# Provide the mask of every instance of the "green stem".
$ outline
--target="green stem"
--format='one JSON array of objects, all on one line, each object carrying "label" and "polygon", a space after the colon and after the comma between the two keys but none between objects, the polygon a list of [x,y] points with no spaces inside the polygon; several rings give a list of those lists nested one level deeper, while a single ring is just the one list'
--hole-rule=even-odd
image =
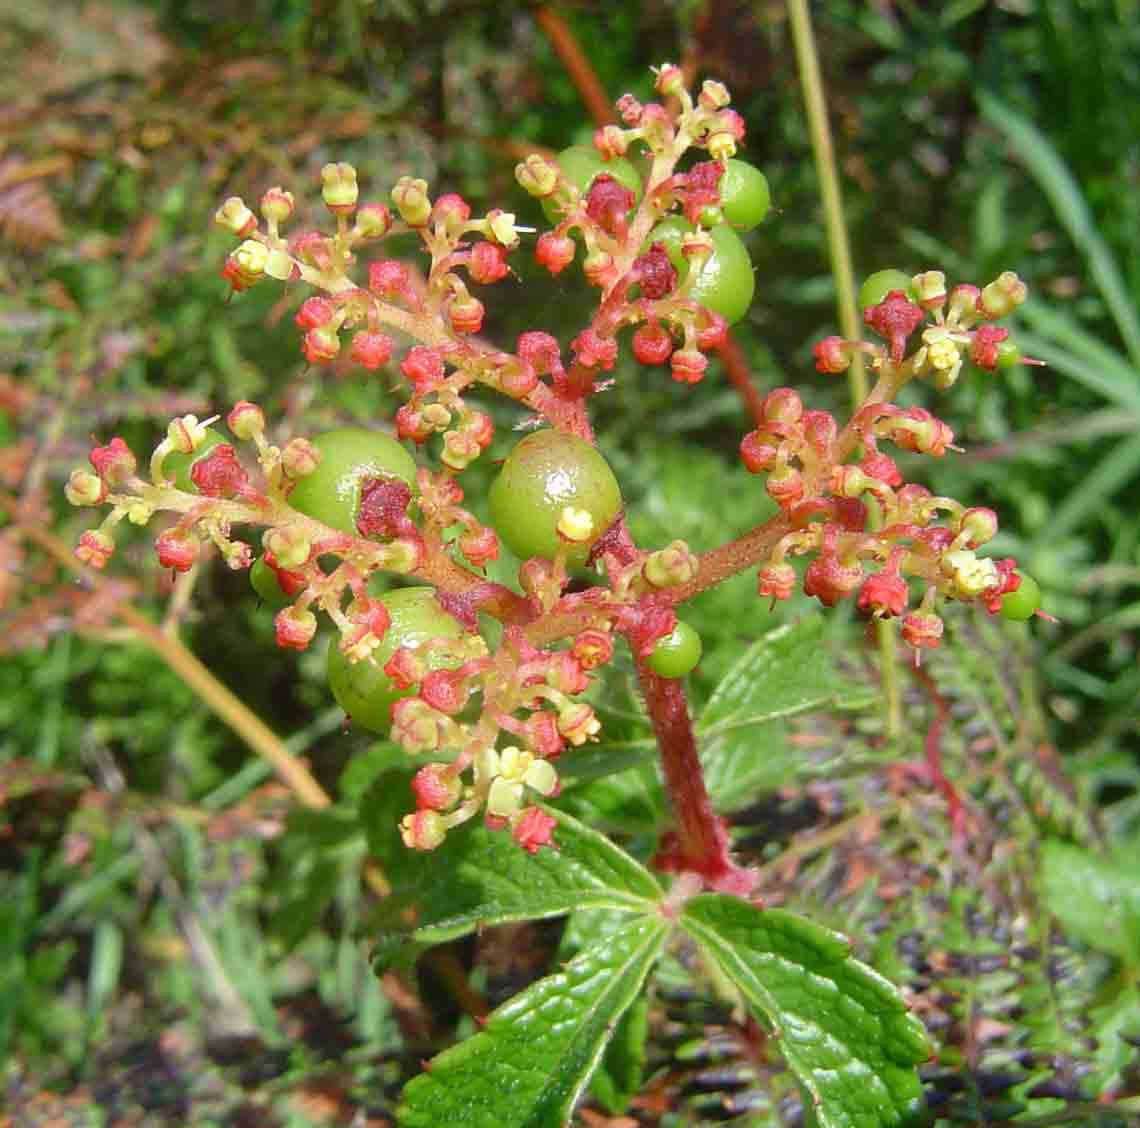
[{"label": "green stem", "polygon": [[[836,289],[837,311],[841,335],[851,341],[859,338],[861,330],[856,302],[853,267],[838,172],[828,120],[825,95],[807,0],[787,0],[787,8],[820,190],[830,262]],[[888,739],[897,739],[902,730],[901,692],[897,674],[896,637],[893,625],[881,620],[876,625],[884,700],[884,717]],[[853,412],[867,397],[867,380],[862,356],[856,351],[848,371],[849,391]]]}]

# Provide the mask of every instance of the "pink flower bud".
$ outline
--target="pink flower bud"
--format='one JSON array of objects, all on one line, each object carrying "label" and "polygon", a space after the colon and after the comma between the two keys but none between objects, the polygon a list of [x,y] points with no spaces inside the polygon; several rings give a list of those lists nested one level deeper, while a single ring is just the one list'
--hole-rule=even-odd
[{"label": "pink flower bud", "polygon": [[368,288],[375,295],[389,299],[401,296],[407,297],[410,293],[410,277],[407,266],[395,260],[380,260],[370,264]]},{"label": "pink flower bud", "polygon": [[274,620],[276,641],[277,646],[283,649],[291,649],[302,651],[308,648],[317,630],[317,621],[315,615],[307,609],[290,606],[277,613]]},{"label": "pink flower bud", "polygon": [[740,445],[740,458],[750,473],[757,474],[770,469],[774,466],[778,453],[778,440],[769,433],[755,430],[745,435]]},{"label": "pink flower bud", "polygon": [[248,483],[248,475],[237,459],[235,450],[230,444],[220,443],[210,450],[208,454],[193,464],[190,473],[191,480],[201,495],[218,498],[229,498],[245,489]]},{"label": "pink flower bud", "polygon": [[553,846],[553,832],[557,824],[555,819],[537,807],[528,807],[512,823],[511,833],[514,840],[530,854],[536,854],[541,846]]},{"label": "pink flower bud", "polygon": [[413,777],[411,786],[419,810],[448,811],[457,804],[461,796],[462,786],[458,777],[450,765],[438,763],[424,765]]},{"label": "pink flower bud", "polygon": [[643,296],[651,300],[658,300],[670,294],[676,286],[678,277],[677,272],[670,259],[663,242],[654,242],[647,252],[634,260],[633,269],[638,279]]},{"label": "pink flower bud", "polygon": [[308,330],[326,325],[331,322],[335,314],[335,307],[329,299],[313,296],[305,300],[294,317],[294,323],[304,330]]},{"label": "pink flower bud", "polygon": [[703,378],[708,365],[708,358],[695,349],[683,348],[673,352],[670,359],[671,373],[673,380],[680,383],[693,384],[699,383]]},{"label": "pink flower bud", "polygon": [[448,308],[448,314],[451,325],[455,332],[464,335],[478,333],[482,327],[485,311],[483,303],[472,296],[458,298],[453,301]]},{"label": "pink flower bud", "polygon": [[121,437],[115,436],[107,445],[95,447],[88,457],[98,476],[111,487],[125,481],[135,473],[137,466],[135,457]]},{"label": "pink flower bud", "polygon": [[898,573],[887,569],[866,578],[859,595],[857,605],[860,610],[871,612],[876,618],[897,617],[906,609],[909,594],[907,584]]},{"label": "pink flower bud", "polygon": [[926,318],[922,308],[909,300],[902,290],[891,290],[879,305],[866,307],[863,311],[863,321],[880,336],[887,340],[892,363],[899,364],[903,358],[908,338]]},{"label": "pink flower bud", "polygon": [[645,365],[659,365],[664,363],[672,353],[674,345],[671,334],[658,323],[648,323],[638,327],[633,336],[631,343],[633,353],[638,362]]},{"label": "pink flower bud", "polygon": [[654,87],[656,92],[666,97],[676,97],[684,90],[684,76],[680,67],[672,63],[664,63],[657,71]]},{"label": "pink flower bud", "polygon": [[302,350],[308,363],[323,364],[330,363],[340,352],[340,341],[336,326],[330,326],[311,329],[305,333],[302,343]]},{"label": "pink flower bud", "polygon": [[481,241],[472,248],[468,265],[469,274],[474,281],[481,284],[492,284],[498,282],[510,272],[507,262],[508,252],[503,246],[487,241]]},{"label": "pink flower bud", "polygon": [[576,636],[571,648],[571,655],[584,670],[592,670],[609,662],[613,656],[614,648],[611,633],[594,628],[588,628]]},{"label": "pink flower bud", "polygon": [[858,563],[844,564],[837,555],[825,552],[812,561],[805,574],[804,583],[804,594],[816,597],[826,606],[833,606],[841,599],[851,594],[859,585],[863,578],[863,569]]},{"label": "pink flower bud", "polygon": [[443,356],[438,350],[424,346],[415,346],[406,355],[399,368],[411,383],[417,396],[421,396],[435,390],[443,381],[445,372]]},{"label": "pink flower bud", "polygon": [[617,341],[612,338],[603,338],[592,328],[588,328],[579,334],[571,343],[571,347],[575,353],[579,363],[588,368],[598,367],[607,371],[613,369],[617,356]]},{"label": "pink flower bud", "polygon": [[816,343],[813,349],[816,370],[823,373],[838,374],[847,371],[851,362],[851,356],[848,344],[844,338],[832,335],[827,337]]},{"label": "pink flower bud", "polygon": [[98,570],[102,570],[114,552],[114,542],[110,535],[101,530],[88,530],[81,534],[74,554],[80,562]]},{"label": "pink flower bud", "polygon": [[357,333],[353,336],[350,351],[350,359],[371,371],[386,365],[391,359],[394,344],[392,338],[383,333],[366,331]]},{"label": "pink flower bud", "polygon": [[607,173],[602,173],[595,177],[586,195],[586,212],[605,232],[616,235],[625,227],[626,215],[635,204],[635,196],[631,190]]},{"label": "pink flower bud", "polygon": [[155,547],[159,562],[165,568],[170,568],[180,572],[189,571],[199,557],[200,543],[197,537],[189,533],[172,529],[163,533],[156,538]]},{"label": "pink flower bud", "polygon": [[488,563],[498,558],[500,549],[498,537],[493,530],[485,526],[481,526],[476,530],[468,531],[459,538],[458,546],[465,559],[474,567],[483,568]]},{"label": "pink flower bud", "polygon": [[540,236],[535,245],[535,261],[556,276],[574,260],[576,248],[573,239],[568,236],[559,236],[550,231]]},{"label": "pink flower bud", "polygon": [[790,597],[795,588],[797,577],[794,569],[790,564],[770,564],[759,569],[758,574],[758,592],[760,596],[777,600],[784,600]]},{"label": "pink flower bud", "polygon": [[902,626],[902,636],[907,643],[916,649],[927,648],[931,649],[939,647],[944,627],[943,621],[936,615],[921,611],[910,612],[904,619]]},{"label": "pink flower bud", "polygon": [[458,226],[470,219],[471,209],[465,200],[457,193],[446,193],[438,198],[434,203],[431,212],[431,221],[437,224]]},{"label": "pink flower bud", "polygon": [[999,356],[999,345],[1009,337],[1009,331],[1005,328],[983,324],[972,333],[970,349],[971,360],[978,366],[984,369],[992,371],[997,367]]}]

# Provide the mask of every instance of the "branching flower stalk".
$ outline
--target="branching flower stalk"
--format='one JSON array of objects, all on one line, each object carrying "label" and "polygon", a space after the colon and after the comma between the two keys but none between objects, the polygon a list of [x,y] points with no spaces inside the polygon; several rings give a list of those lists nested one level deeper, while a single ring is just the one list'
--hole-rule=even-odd
[{"label": "branching flower stalk", "polygon": [[[517,590],[488,580],[482,570],[517,530],[485,525],[465,506],[460,476],[494,441],[493,423],[472,397],[486,388],[517,401],[527,424],[544,423],[557,448],[613,477],[596,453],[589,409],[624,347],[647,369],[668,364],[674,381],[698,385],[728,326],[705,287],[723,251],[728,166],[745,131],[723,84],[707,80],[694,98],[670,63],[656,71],[656,90],[678,107],[619,99],[620,122],[597,129],[593,144],[601,171],[580,183],[568,160],[530,156],[517,167],[518,184],[543,203],[554,224],[533,243],[536,261],[556,275],[577,259],[599,298],[594,314],[568,348],[539,327],[521,335],[510,350],[483,341],[481,288],[506,279],[523,234],[512,213],[495,209],[480,217],[455,193],[432,197],[425,181],[402,176],[385,203],[360,201],[354,168],[341,162],[324,167],[322,195],[336,230],[283,236],[295,199],[281,187],[265,192],[257,215],[237,196],[224,202],[215,218],[241,242],[226,260],[222,275],[238,293],[269,279],[311,288],[296,315],[306,360],[319,366],[346,356],[366,371],[398,369],[409,393],[393,420],[396,437],[421,448],[431,466],[416,465],[392,439],[365,435],[393,448],[337,481],[331,510],[312,495],[338,453],[336,433],[274,444],[261,408],[243,401],[225,415],[229,436],[191,415],[174,419],[143,472],[121,437],[97,448],[66,485],[70,502],[109,510],[101,524],[80,537],[78,557],[97,568],[109,562],[118,523],[147,524],[159,512],[174,519],[154,541],[161,565],[185,572],[211,543],[231,569],[262,568],[285,603],[275,618],[279,646],[306,649],[324,616],[338,632],[330,660],[377,678],[393,698],[381,721],[408,752],[433,756],[413,781],[415,808],[400,824],[409,847],[432,850],[458,825],[479,816],[532,852],[551,844],[555,822],[540,803],[559,794],[557,759],[598,736],[601,724],[583,695],[623,643],[636,661],[677,825],[661,842],[655,864],[719,890],[749,894],[756,877],[732,861],[727,828],[708,800],[682,681],[655,669],[655,654],[678,627],[677,607],[742,570],[757,569],[759,599],[786,600],[798,586],[828,607],[849,596],[874,620],[897,620],[914,653],[940,644],[940,601],[980,602],[993,612],[1022,582],[1015,563],[978,554],[997,531],[996,515],[905,482],[886,445],[939,458],[954,448],[951,428],[925,409],[898,407],[898,391],[918,378],[949,389],[967,360],[990,372],[1020,360],[1006,329],[994,325],[1025,299],[1025,286],[1009,271],[985,286],[948,286],[941,271],[925,270],[862,310],[873,339],[829,337],[815,347],[816,369],[840,375],[861,356],[876,383],[846,422],[805,406],[794,389],[774,388],[757,407],[757,426],[742,438],[740,457],[779,507],[780,514],[698,554],[682,541],[647,550],[633,542],[616,495],[595,473],[583,496],[527,518],[535,527],[549,517],[549,548],[523,555]],[[392,603],[369,593],[368,580],[378,571],[431,586],[436,627],[405,645]],[[427,262],[422,282],[403,262],[377,255],[362,272],[357,255],[403,231],[418,234]],[[617,175],[627,152],[641,149],[650,165],[639,192]],[[571,589],[571,570],[585,563],[605,580],[583,591]],[[492,651],[479,631],[480,615],[500,620],[501,640]],[[259,550],[234,535],[237,528],[261,529]],[[680,234],[671,245],[655,235],[667,219]]]}]

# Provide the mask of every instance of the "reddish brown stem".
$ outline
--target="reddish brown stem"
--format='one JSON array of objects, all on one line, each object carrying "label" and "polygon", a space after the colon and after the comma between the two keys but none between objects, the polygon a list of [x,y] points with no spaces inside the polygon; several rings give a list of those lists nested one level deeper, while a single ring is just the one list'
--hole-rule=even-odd
[{"label": "reddish brown stem", "polygon": [[698,874],[712,889],[743,895],[751,891],[757,879],[756,872],[738,866],[731,858],[726,824],[714,812],[704,779],[683,687],[679,680],[662,678],[639,662],[639,676],[661,755],[664,778],[677,827],[664,836],[653,864],[665,871]]},{"label": "reddish brown stem", "polygon": [[542,5],[535,9],[535,19],[547,37],[590,114],[597,125],[605,125],[616,121],[609,99],[592,66],[580,47],[573,33],[563,18],[552,6]]}]

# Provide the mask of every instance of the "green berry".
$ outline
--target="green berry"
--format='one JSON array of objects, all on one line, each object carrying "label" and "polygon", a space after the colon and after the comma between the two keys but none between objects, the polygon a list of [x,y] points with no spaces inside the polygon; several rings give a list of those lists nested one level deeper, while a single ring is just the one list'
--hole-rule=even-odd
[{"label": "green berry", "polygon": [[700,636],[695,629],[685,622],[678,620],[674,630],[668,635],[659,640],[646,661],[651,670],[663,677],[672,679],[681,677],[689,673],[699,663],[702,652],[702,644]]},{"label": "green berry", "polygon": [[[395,702],[416,692],[414,687],[404,690],[397,688],[382,668],[401,646],[412,647],[433,638],[461,639],[468,633],[459,621],[440,606],[432,587],[412,587],[390,591],[379,597],[390,615],[391,623],[370,661],[349,662],[341,651],[335,638],[330,645],[327,662],[327,677],[333,696],[354,724],[382,735],[387,734],[391,726],[391,708]],[[428,653],[427,664],[431,670],[451,665],[443,655]]]},{"label": "green berry", "polygon": [[771,195],[767,179],[761,171],[745,161],[731,158],[724,161],[725,170],[718,185],[725,222],[738,231],[749,231],[758,225],[768,213],[771,203]]},{"label": "green berry", "polygon": [[[751,306],[755,289],[755,279],[751,261],[746,248],[737,233],[727,224],[719,224],[709,230],[713,248],[688,294],[691,298],[722,316],[730,325],[740,320]],[[681,249],[684,235],[696,229],[681,216],[671,216],[659,223],[651,232],[643,246],[646,251],[654,242],[661,242],[678,272],[679,283],[686,279],[690,266]]]},{"label": "green berry", "polygon": [[[537,556],[551,560],[560,548],[564,548],[568,562],[582,564],[588,556],[590,547],[610,526],[621,511],[622,501],[618,483],[606,460],[592,444],[564,432],[544,428],[521,439],[507,458],[489,491],[491,523],[509,549],[522,560]],[[567,509],[588,513],[590,530],[587,536],[570,542],[560,535],[558,527]]]},{"label": "green berry", "polygon": [[357,534],[356,521],[359,512],[362,483],[375,478],[399,478],[415,489],[416,465],[414,459],[395,439],[381,433],[358,428],[347,428],[327,432],[311,440],[321,456],[319,465],[313,473],[299,480],[288,496],[289,504],[300,512],[342,532]]},{"label": "green berry", "polygon": [[[566,180],[585,196],[597,175],[608,174],[634,193],[635,201],[640,200],[642,192],[641,177],[632,163],[624,157],[616,157],[605,161],[592,145],[574,145],[564,150],[555,158]],[[559,222],[563,218],[550,196],[540,200],[547,219],[552,223]]]},{"label": "green berry", "polygon": [[194,493],[198,491],[191,478],[192,469],[200,461],[208,456],[214,448],[221,444],[228,444],[232,441],[212,427],[206,429],[205,438],[199,447],[191,453],[175,452],[167,455],[163,460],[163,473],[166,478],[172,479],[177,488],[185,492]]},{"label": "green berry", "polygon": [[1000,615],[1009,621],[1026,621],[1034,616],[1041,604],[1041,592],[1038,583],[1026,572],[1018,570],[1021,582],[1017,589],[1004,595],[1001,600]]},{"label": "green berry", "polygon": [[890,268],[877,271],[866,277],[858,292],[858,307],[860,311],[872,306],[879,305],[891,291],[901,290],[909,300],[913,301],[916,297],[912,282],[912,276],[899,269]]}]

